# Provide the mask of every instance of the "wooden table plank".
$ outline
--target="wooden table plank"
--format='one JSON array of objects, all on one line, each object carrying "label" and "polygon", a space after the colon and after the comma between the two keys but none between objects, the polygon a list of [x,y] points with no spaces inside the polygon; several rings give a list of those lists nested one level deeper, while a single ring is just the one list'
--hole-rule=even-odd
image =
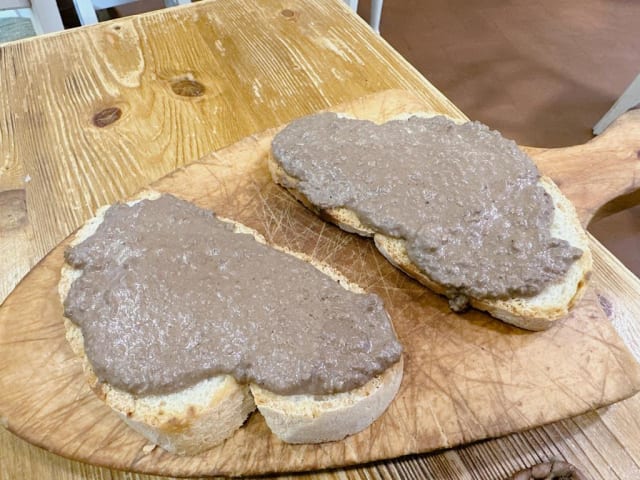
[{"label": "wooden table plank", "polygon": [[[276,126],[298,116],[380,90],[400,87],[414,92],[435,109],[462,118],[458,110],[338,0],[223,0],[209,1],[0,47],[0,265],[0,299],[4,298],[31,266],[87,218],[98,205],[111,202],[180,166],[256,131]],[[432,455],[405,458],[365,467],[311,475],[318,478],[432,478],[499,479],[537,462],[558,456],[583,468],[594,478],[640,478],[640,437],[637,419],[640,399],[634,397],[613,407],[537,429]],[[23,442],[0,429],[0,478],[117,479],[152,479],[157,477],[119,472],[68,461]],[[601,277],[616,289],[606,294],[638,299],[640,283],[628,270],[618,267],[606,250],[594,242]],[[614,312],[612,320],[637,357],[640,350],[637,320],[640,316],[637,300],[629,312]],[[123,112],[114,123],[106,125],[114,116],[114,106]]]}]

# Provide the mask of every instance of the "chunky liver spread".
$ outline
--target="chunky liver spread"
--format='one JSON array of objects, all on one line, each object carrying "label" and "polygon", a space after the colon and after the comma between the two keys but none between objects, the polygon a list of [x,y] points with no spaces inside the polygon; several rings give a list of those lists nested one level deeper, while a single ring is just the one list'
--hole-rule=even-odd
[{"label": "chunky liver spread", "polygon": [[561,278],[582,252],[564,240],[553,238],[550,233],[554,207],[551,198],[538,183],[539,174],[532,160],[511,141],[476,121],[459,125],[442,116],[391,121],[380,126],[368,121],[341,118],[332,113],[322,113],[294,121],[276,136],[272,145],[272,153],[285,172],[299,181],[296,187],[313,204],[323,209],[343,207],[355,212],[362,223],[385,235],[405,239],[409,259],[432,280],[444,286],[453,309],[460,310],[466,306],[469,298],[504,298],[536,295],[547,285]]},{"label": "chunky liver spread", "polygon": [[162,394],[179,390],[215,375],[231,374],[240,382],[253,382],[278,394],[328,394],[350,390],[363,384],[399,360],[401,348],[380,298],[373,294],[357,294],[343,288],[335,281],[306,262],[257,242],[251,235],[234,233],[233,226],[216,218],[213,213],[168,195],[153,201],[144,200],[134,205],[116,204],[109,209],[95,234],[66,252],[67,263],[83,272],[73,283],[64,305],[65,315],[80,327],[84,336],[85,351],[99,379],[132,394]]}]

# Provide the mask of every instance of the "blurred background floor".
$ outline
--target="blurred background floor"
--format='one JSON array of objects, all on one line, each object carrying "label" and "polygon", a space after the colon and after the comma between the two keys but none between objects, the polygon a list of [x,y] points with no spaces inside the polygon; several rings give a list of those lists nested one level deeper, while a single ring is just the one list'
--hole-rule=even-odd
[{"label": "blurred background floor", "polygon": [[[640,10],[640,0],[385,0],[382,16],[381,35],[404,57],[472,119],[480,120],[523,145],[554,147],[581,144],[592,138],[591,129],[640,71],[640,37],[637,33]],[[591,232],[640,277],[640,206],[598,221],[590,227]],[[112,18],[163,8],[163,0],[141,0],[101,13]],[[73,26],[75,21],[72,0],[58,0],[66,26]],[[367,20],[371,0],[360,0],[359,13]]]}]

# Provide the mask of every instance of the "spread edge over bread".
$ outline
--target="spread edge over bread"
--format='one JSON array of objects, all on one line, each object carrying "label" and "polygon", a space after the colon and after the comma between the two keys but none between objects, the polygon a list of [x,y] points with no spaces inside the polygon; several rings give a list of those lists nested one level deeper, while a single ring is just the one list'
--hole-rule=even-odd
[{"label": "spread edge over bread", "polygon": [[[65,317],[66,337],[76,355],[81,359],[87,382],[96,395],[108,405],[130,426],[155,444],[172,453],[183,455],[195,455],[205,451],[222,442],[239,429],[256,407],[262,412],[269,426],[278,437],[289,443],[315,443],[338,440],[365,429],[386,410],[398,391],[402,377],[403,363],[402,359],[364,385],[351,391],[332,395],[279,395],[253,384],[241,385],[228,375],[216,376],[174,393],[159,395],[135,396],[98,380],[84,349],[84,341],[81,328]],[[350,291],[361,293],[361,289],[332,268],[299,253],[271,246],[310,263]],[[107,206],[101,208],[75,235],[70,245],[75,245],[90,237],[102,223]],[[57,290],[63,304],[73,281],[83,273],[65,263]],[[227,219],[219,219],[234,224],[237,233],[250,233],[258,242],[266,243],[263,237],[253,229]],[[154,200],[161,194],[149,190],[141,193],[129,205],[145,199]]]},{"label": "spread edge over bread", "polygon": [[[470,304],[475,308],[486,311],[494,317],[521,328],[532,330],[543,330],[549,328],[557,321],[565,317],[569,311],[582,297],[591,274],[592,260],[587,237],[580,224],[574,207],[564,196],[550,178],[541,177],[539,183],[551,197],[554,205],[554,216],[551,229],[553,236],[567,240],[574,246],[580,248],[584,254],[570,266],[562,282],[547,285],[539,294],[529,297],[517,297],[506,299],[488,299],[470,298]],[[373,238],[377,248],[394,265],[438,294],[445,294],[445,288],[433,281],[409,259],[403,239],[387,236],[378,232],[362,223],[355,212],[344,207],[323,209],[312,204],[298,188],[298,179],[288,174],[270,153],[267,160],[272,177],[275,182],[283,186],[304,205],[322,218],[335,224],[345,231]],[[387,120],[404,120],[414,115],[427,118],[435,115],[431,113],[417,112],[413,114],[407,113]],[[355,118],[345,114],[337,114],[344,117]]]}]

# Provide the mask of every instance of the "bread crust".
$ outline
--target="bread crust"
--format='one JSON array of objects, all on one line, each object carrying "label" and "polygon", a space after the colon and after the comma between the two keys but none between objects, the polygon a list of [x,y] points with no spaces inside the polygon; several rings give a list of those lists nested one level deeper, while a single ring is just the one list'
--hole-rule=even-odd
[{"label": "bread crust", "polygon": [[[588,239],[580,223],[575,209],[549,177],[541,177],[539,183],[551,196],[554,206],[554,216],[551,229],[553,236],[567,240],[572,245],[584,251],[582,257],[574,262],[561,282],[548,285],[537,295],[530,297],[516,297],[508,299],[488,299],[470,298],[470,303],[474,308],[485,311],[491,315],[505,322],[524,329],[536,331],[548,329],[556,322],[564,318],[583,296],[592,271],[592,256],[589,248]],[[376,246],[389,262],[438,294],[445,295],[445,288],[431,279],[409,259],[404,239],[387,236],[362,223],[355,212],[343,207],[322,209],[312,204],[298,188],[299,179],[289,175],[270,152],[267,160],[269,169],[275,182],[283,186],[304,205],[322,218],[335,224],[345,231],[373,238]],[[412,114],[407,114],[389,120],[408,119]],[[432,114],[417,112],[415,116],[426,117],[433,116]]]},{"label": "bread crust", "polygon": [[[85,352],[83,335],[80,328],[65,316],[64,321],[66,337],[73,351],[81,360],[86,380],[93,392],[110,407],[131,427],[153,443],[172,453],[180,455],[196,455],[222,442],[240,428],[256,407],[253,391],[261,400],[260,409],[265,411],[268,425],[277,425],[273,432],[285,441],[304,439],[302,443],[316,443],[340,439],[365,428],[383,413],[396,394],[402,377],[402,360],[363,386],[351,392],[323,396],[324,401],[314,401],[317,396],[307,395],[282,396],[268,391],[256,385],[239,384],[231,375],[220,375],[202,381],[190,387],[171,394],[135,396],[98,379]],[[329,266],[315,261],[308,256],[271,246],[308,262],[337,281],[345,288],[361,294],[362,289]],[[300,423],[300,404],[314,405],[316,422],[304,426],[304,437],[293,435],[278,426]],[[96,216],[80,228],[69,245],[77,245],[95,233],[109,206],[98,209]],[[65,264],[62,269],[58,292],[63,305],[73,281],[81,275],[82,271]],[[257,242],[266,243],[265,239],[255,230],[233,221],[217,217],[233,224],[237,233],[247,233],[253,235]],[[144,199],[155,200],[161,195],[148,189],[127,204],[132,205]],[[376,415],[372,415],[371,405],[376,407]],[[342,421],[329,421],[337,417]]]},{"label": "bread crust", "polygon": [[276,395],[256,385],[251,384],[251,391],[258,409],[265,419],[268,426],[279,438],[288,443],[317,443],[341,440],[347,436],[364,430],[384,412],[398,392],[403,374],[403,358],[364,385],[351,391],[332,395],[294,395],[290,396]]}]

